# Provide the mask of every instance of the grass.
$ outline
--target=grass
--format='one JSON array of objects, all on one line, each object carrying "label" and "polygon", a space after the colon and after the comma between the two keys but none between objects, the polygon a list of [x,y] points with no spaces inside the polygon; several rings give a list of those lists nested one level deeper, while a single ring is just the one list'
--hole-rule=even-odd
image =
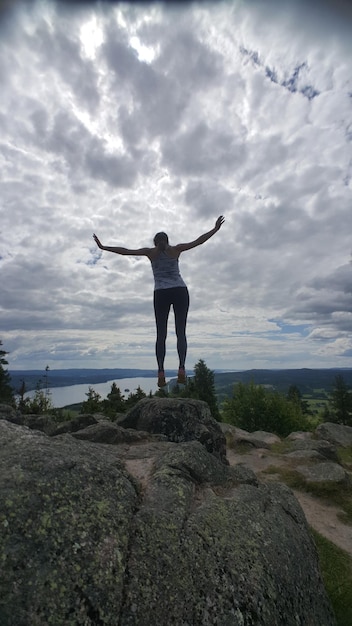
[{"label": "grass", "polygon": [[270,446],[270,451],[275,454],[284,454],[289,451],[293,449],[292,443],[290,440],[284,439],[279,442],[275,443]]},{"label": "grass", "polygon": [[352,446],[348,446],[350,447],[339,447],[337,451],[338,456],[340,463],[344,465],[347,469],[351,471],[352,469]]},{"label": "grass", "polygon": [[317,548],[322,576],[324,584],[335,614],[337,626],[352,626],[352,559],[347,553],[313,529],[311,529],[312,534]]}]

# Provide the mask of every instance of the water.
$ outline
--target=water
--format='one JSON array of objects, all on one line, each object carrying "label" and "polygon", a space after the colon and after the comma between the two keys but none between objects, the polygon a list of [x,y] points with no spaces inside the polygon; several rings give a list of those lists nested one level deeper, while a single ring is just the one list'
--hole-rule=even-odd
[{"label": "water", "polygon": [[[139,385],[148,396],[150,391],[154,394],[158,389],[157,382],[157,378],[150,378],[137,377],[131,378],[116,379],[102,383],[92,384],[80,384],[62,387],[57,387],[50,389],[50,398],[53,407],[60,408],[65,406],[82,402],[88,399],[86,395],[89,391],[89,387],[92,387],[97,394],[98,392],[103,400],[111,390],[112,383],[115,382],[116,386],[120,389],[122,395],[127,398],[130,393],[134,393]],[[35,394],[34,390],[25,394],[25,398],[27,397],[32,398]]]}]

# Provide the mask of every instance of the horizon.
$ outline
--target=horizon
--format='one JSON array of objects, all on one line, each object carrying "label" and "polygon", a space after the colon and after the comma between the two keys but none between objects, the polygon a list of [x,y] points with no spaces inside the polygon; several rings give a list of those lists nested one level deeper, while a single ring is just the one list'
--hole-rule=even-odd
[{"label": "horizon", "polygon": [[[302,370],[352,370],[352,367],[346,366],[342,367],[316,367],[312,368],[304,367],[266,368],[231,369],[208,368],[215,373],[240,373],[254,371],[286,371],[293,370],[297,371]],[[156,376],[156,368],[104,368],[92,367],[88,368],[82,367],[77,367],[75,368],[49,368],[48,372],[48,376],[50,376],[50,372],[65,371],[104,371],[149,372]],[[41,369],[42,368],[21,368],[15,369],[7,368],[8,373],[25,372],[33,372],[44,373],[46,372],[45,368]],[[177,374],[177,368],[170,368],[165,370],[168,372],[174,372]],[[187,369],[187,373],[193,371],[195,367]],[[129,376],[123,376],[127,378]]]}]

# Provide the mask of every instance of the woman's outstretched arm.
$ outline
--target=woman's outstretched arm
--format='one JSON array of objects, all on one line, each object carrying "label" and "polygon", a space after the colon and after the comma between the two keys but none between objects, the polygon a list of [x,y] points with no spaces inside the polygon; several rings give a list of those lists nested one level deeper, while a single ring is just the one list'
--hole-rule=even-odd
[{"label": "woman's outstretched arm", "polygon": [[188,243],[176,244],[175,248],[180,252],[191,249],[200,245],[204,243],[214,235],[221,227],[225,220],[224,216],[219,216],[215,224],[214,228],[207,232],[202,235],[193,241]]},{"label": "woman's outstretched arm", "polygon": [[93,238],[98,246],[102,250],[107,251],[122,255],[146,256],[149,256],[151,249],[149,248],[129,249],[124,247],[104,246],[100,241],[98,237],[93,233]]}]

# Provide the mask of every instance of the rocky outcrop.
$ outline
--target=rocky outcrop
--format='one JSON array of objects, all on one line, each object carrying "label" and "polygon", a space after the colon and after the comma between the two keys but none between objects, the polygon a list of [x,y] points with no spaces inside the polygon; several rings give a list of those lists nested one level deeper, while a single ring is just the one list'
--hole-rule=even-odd
[{"label": "rocky outcrop", "polygon": [[[203,426],[207,421],[208,433],[213,429],[207,417],[195,429],[194,437],[185,442],[140,440],[111,445],[78,439],[78,433],[53,436],[0,419],[0,622],[2,626],[59,626],[73,624],[77,626],[228,626],[334,626],[335,622],[320,576],[316,551],[303,512],[291,491],[285,485],[261,485],[250,469],[240,465],[232,467],[222,462],[221,455],[207,450],[209,435],[204,435]],[[156,430],[154,418],[143,419],[144,428],[150,420],[152,430]],[[173,422],[168,418],[161,430]],[[192,401],[190,410],[195,412],[197,408]],[[202,416],[203,406],[198,406],[198,414]]]},{"label": "rocky outcrop", "polygon": [[118,425],[128,428],[166,435],[169,441],[182,442],[197,440],[206,448],[209,453],[213,454],[226,463],[226,440],[218,423],[213,418],[207,403],[202,401],[189,399],[145,398],[136,404],[125,417],[118,420]]},{"label": "rocky outcrop", "polygon": [[[259,449],[264,459],[267,453],[274,455],[280,460],[280,465],[297,472],[308,483],[321,483],[341,485],[351,488],[352,483],[351,472],[342,466],[338,452],[339,448],[350,447],[352,428],[347,426],[330,423],[324,423],[316,428],[315,432],[294,432],[282,440],[275,435],[260,431],[251,433],[227,424],[220,424],[227,441],[228,446],[235,450],[244,443]],[[281,452],[275,451],[275,444],[282,442]],[[274,459],[271,465],[275,466]]]}]

